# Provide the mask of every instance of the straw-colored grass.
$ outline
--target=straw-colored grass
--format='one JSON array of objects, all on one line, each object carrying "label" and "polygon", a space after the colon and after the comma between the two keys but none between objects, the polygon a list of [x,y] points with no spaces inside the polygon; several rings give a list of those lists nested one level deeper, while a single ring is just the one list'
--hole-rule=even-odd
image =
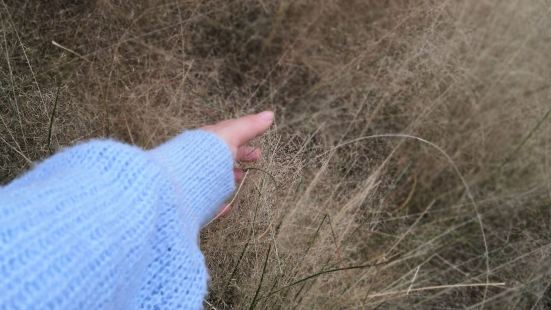
[{"label": "straw-colored grass", "polygon": [[255,143],[264,147],[263,159],[251,168],[234,201],[232,214],[213,222],[202,233],[202,243],[212,280],[205,308],[289,309],[422,308],[549,309],[551,305],[551,2],[547,0],[415,1],[326,0],[312,1],[243,0],[117,1],[0,1],[0,182],[5,183],[54,151],[87,138],[107,136],[149,148],[186,128],[266,109],[276,110],[277,122],[268,135]]}]

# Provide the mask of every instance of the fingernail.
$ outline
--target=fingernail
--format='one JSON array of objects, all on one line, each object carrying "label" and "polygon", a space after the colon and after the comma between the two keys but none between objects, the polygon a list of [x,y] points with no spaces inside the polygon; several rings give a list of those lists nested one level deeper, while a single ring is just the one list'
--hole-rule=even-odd
[{"label": "fingernail", "polygon": [[265,111],[257,114],[260,119],[267,121],[272,121],[274,117],[274,113],[271,111]]}]

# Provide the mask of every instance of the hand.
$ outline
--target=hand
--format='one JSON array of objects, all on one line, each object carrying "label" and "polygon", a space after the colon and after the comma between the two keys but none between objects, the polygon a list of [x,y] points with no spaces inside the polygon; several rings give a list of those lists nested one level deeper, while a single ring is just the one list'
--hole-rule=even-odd
[{"label": "hand", "polygon": [[[211,132],[215,134],[225,141],[232,153],[234,160],[240,162],[254,162],[260,158],[261,154],[261,150],[247,145],[249,141],[265,133],[273,123],[274,117],[274,113],[270,111],[265,111],[260,113],[241,117],[236,119],[225,120],[215,124],[206,126],[201,129]],[[239,183],[243,178],[244,174],[241,169],[235,167],[234,172],[235,180]],[[224,214],[228,211],[230,206],[226,205],[220,212],[217,217]]]}]

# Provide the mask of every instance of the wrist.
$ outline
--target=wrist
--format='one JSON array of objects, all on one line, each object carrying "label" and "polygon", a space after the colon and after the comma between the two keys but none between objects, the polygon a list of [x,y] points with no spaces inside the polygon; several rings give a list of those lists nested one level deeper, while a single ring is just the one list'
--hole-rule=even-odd
[{"label": "wrist", "polygon": [[225,142],[213,133],[202,130],[189,130],[175,137],[148,152],[153,159],[160,165],[164,173],[168,176],[181,203],[181,213],[189,220],[197,224],[201,227],[215,216],[223,203],[233,192],[235,188],[233,173],[233,155]]}]

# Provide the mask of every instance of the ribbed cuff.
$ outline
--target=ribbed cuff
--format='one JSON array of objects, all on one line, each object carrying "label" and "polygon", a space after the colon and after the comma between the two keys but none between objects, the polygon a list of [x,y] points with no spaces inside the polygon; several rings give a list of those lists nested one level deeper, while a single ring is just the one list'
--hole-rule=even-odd
[{"label": "ribbed cuff", "polygon": [[150,155],[159,163],[172,181],[179,197],[182,201],[181,212],[186,218],[201,227],[213,218],[221,208],[223,203],[233,192],[235,188],[233,172],[233,157],[227,144],[214,134],[201,130],[190,130],[177,136],[154,149],[149,151]]}]

